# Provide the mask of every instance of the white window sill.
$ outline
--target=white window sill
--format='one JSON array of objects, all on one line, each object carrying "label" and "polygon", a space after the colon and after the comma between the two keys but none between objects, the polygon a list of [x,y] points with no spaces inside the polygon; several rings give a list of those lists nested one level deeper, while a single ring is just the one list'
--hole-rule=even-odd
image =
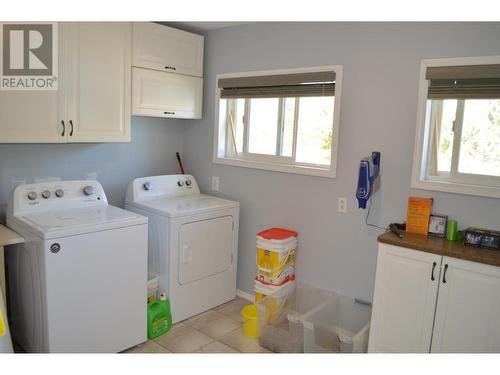
[{"label": "white window sill", "polygon": [[215,157],[213,162],[217,164],[234,166],[257,169],[288,173],[305,175],[332,178],[336,178],[336,172],[333,168],[329,169],[311,166],[296,165],[258,161]]},{"label": "white window sill", "polygon": [[500,187],[487,186],[481,185],[477,185],[454,182],[434,180],[423,180],[419,179],[417,180],[413,180],[411,184],[411,188],[426,190],[448,192],[452,193],[469,195],[485,197],[496,198],[500,198]]}]

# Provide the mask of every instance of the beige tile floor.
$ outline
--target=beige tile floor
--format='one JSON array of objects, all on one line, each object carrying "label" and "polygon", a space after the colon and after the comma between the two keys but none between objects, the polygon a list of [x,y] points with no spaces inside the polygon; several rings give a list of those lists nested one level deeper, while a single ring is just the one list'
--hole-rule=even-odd
[{"label": "beige tile floor", "polygon": [[124,353],[264,353],[270,351],[259,346],[258,340],[249,338],[243,335],[242,328],[241,308],[250,303],[240,298],[236,299],[218,307],[176,324],[172,328],[169,332],[155,339],[129,349]]}]

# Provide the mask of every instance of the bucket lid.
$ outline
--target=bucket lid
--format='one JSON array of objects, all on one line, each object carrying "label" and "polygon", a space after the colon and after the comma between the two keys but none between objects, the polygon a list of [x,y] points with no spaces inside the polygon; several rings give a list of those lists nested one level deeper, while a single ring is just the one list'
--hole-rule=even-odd
[{"label": "bucket lid", "polygon": [[277,287],[278,287],[282,286],[288,282],[296,280],[295,279],[295,275],[291,274],[293,275],[288,275],[283,281],[279,283],[275,283],[267,282],[258,278],[260,277],[257,275],[255,278],[255,282],[256,282],[264,286]]},{"label": "bucket lid", "polygon": [[254,280],[254,291],[256,292],[260,292],[266,295],[273,294],[273,293],[293,287],[295,284],[294,278],[293,280],[288,280],[284,283],[278,286],[276,285],[268,285],[264,284],[258,280]]},{"label": "bucket lid", "polygon": [[257,236],[256,246],[260,248],[277,252],[284,252],[288,251],[297,247],[297,237],[290,237],[286,239],[282,240],[269,240],[262,238],[264,237]]},{"label": "bucket lid", "polygon": [[295,231],[283,228],[270,228],[265,230],[258,233],[256,234],[259,236],[265,239],[270,240],[284,240],[293,237],[297,237],[298,233]]}]

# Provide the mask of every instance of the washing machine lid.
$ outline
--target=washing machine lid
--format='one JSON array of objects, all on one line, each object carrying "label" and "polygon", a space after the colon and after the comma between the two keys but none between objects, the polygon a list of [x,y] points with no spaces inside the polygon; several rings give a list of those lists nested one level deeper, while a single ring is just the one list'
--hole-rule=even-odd
[{"label": "washing machine lid", "polygon": [[125,227],[147,223],[147,218],[138,214],[108,205],[103,206],[79,208],[66,210],[48,211],[16,217],[23,225],[28,226],[29,230],[38,236],[44,239],[58,238]]},{"label": "washing machine lid", "polygon": [[239,207],[239,202],[224,199],[203,194],[193,194],[183,196],[146,199],[127,203],[133,206],[164,216],[171,217],[178,217],[208,212],[214,210],[218,210],[230,208]]}]

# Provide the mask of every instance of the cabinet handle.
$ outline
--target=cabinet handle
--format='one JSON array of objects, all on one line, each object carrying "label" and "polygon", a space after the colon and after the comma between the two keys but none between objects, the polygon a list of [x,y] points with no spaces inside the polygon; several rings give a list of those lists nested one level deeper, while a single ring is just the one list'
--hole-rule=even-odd
[{"label": "cabinet handle", "polygon": [[73,134],[74,127],[73,126],[72,120],[69,121],[69,122],[71,126],[71,129],[69,135],[72,136]]},{"label": "cabinet handle", "polygon": [[66,130],[64,120],[61,121],[61,122],[63,129],[61,135],[62,136],[64,137],[65,136],[65,132]]},{"label": "cabinet handle", "polygon": [[434,281],[435,280],[434,273],[435,268],[437,264],[437,262],[433,262],[433,265],[431,275],[431,281]]},{"label": "cabinet handle", "polygon": [[164,114],[167,115],[175,115],[175,112],[173,112],[165,111]]},{"label": "cabinet handle", "polygon": [[446,280],[446,272],[448,268],[448,264],[445,264],[443,276],[442,282],[444,283],[448,282]]},{"label": "cabinet handle", "polygon": [[169,66],[165,66],[165,69],[170,70],[174,70],[175,72],[176,68],[175,67]]}]

